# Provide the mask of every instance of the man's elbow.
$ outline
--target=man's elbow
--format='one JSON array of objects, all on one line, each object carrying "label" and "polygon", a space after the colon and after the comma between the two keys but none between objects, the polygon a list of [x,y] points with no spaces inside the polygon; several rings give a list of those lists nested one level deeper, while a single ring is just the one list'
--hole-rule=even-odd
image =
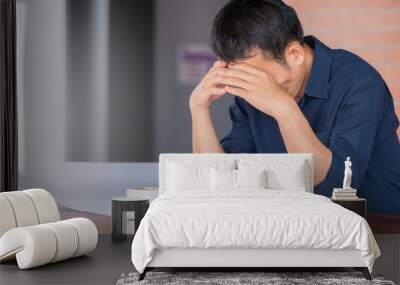
[{"label": "man's elbow", "polygon": [[329,171],[331,167],[332,161],[332,154],[331,150],[327,148],[324,152],[324,153],[316,157],[314,161],[314,186],[315,186],[323,182],[326,178]]}]

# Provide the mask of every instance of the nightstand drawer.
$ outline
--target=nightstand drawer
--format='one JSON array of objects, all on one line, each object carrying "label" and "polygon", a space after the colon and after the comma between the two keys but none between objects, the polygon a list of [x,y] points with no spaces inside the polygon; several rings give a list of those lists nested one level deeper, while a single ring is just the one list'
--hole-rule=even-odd
[{"label": "nightstand drawer", "polygon": [[358,199],[346,200],[342,200],[332,199],[333,202],[338,204],[345,208],[354,212],[358,214],[364,218],[366,218],[367,211],[366,208],[366,200],[361,198],[356,198]]}]

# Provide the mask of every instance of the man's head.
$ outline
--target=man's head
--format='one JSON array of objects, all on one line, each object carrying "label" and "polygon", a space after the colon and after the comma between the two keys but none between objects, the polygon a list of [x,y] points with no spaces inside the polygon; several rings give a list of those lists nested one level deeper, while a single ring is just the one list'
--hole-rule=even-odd
[{"label": "man's head", "polygon": [[211,38],[211,44],[214,51],[221,60],[228,63],[235,62],[245,62],[272,75],[281,86],[293,97],[298,96],[306,79],[305,48],[303,40],[303,29],[294,9],[279,0],[230,0],[220,11],[214,20]]}]

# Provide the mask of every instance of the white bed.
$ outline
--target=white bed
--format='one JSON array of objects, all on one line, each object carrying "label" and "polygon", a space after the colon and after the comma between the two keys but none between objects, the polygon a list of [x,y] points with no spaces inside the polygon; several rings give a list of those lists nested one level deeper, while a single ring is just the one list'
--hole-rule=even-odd
[{"label": "white bed", "polygon": [[[162,154],[159,165],[159,186],[160,196],[151,205],[140,225],[134,238],[132,246],[132,261],[137,270],[142,273],[140,280],[148,270],[157,267],[238,267],[352,267],[361,269],[367,279],[372,270],[374,261],[381,254],[366,220],[356,214],[332,202],[328,198],[313,194],[313,173],[312,156],[307,154]],[[205,170],[210,166],[214,168],[233,169],[256,172],[258,168],[267,169],[272,173],[267,179],[275,190],[248,187],[219,189],[204,187],[204,180],[208,183]],[[195,167],[203,170],[192,178],[183,167],[179,176],[170,171],[173,165],[181,165],[189,169]],[[188,183],[193,185],[186,189]]]}]

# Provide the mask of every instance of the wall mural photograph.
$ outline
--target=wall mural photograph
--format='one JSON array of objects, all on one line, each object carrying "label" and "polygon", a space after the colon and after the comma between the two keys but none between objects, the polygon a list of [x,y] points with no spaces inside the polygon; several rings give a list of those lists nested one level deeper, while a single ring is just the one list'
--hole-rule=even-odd
[{"label": "wall mural photograph", "polygon": [[1,284],[235,284],[287,284],[400,284],[400,0],[34,0],[1,0],[0,5],[0,279]]}]

